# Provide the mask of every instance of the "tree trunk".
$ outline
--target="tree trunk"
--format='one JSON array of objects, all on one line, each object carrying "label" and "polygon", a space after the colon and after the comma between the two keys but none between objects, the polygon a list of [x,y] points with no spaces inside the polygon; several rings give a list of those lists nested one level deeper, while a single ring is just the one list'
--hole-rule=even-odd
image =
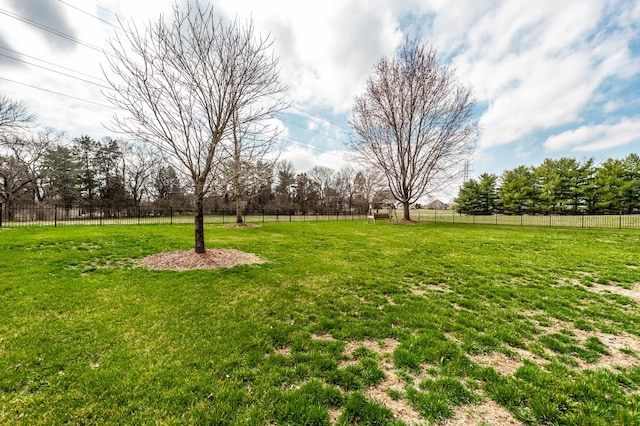
[{"label": "tree trunk", "polygon": [[404,201],[402,202],[403,206],[403,220],[410,221],[410,210],[409,208],[410,206],[408,201]]},{"label": "tree trunk", "polygon": [[241,197],[237,195],[236,195],[235,199],[236,219],[236,223],[239,224],[243,223],[243,219],[241,203]]},{"label": "tree trunk", "polygon": [[195,224],[195,253],[205,253],[204,232],[204,194],[199,191],[196,195],[196,201]]},{"label": "tree trunk", "polygon": [[7,200],[5,209],[6,215],[6,220],[8,221],[12,221],[13,219],[13,208],[12,204],[13,204],[11,201]]}]

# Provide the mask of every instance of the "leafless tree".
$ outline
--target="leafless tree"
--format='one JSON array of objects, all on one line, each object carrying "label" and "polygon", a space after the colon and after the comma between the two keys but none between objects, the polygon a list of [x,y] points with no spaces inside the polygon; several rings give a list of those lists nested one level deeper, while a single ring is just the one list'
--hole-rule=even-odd
[{"label": "leafless tree", "polygon": [[353,207],[354,201],[355,191],[355,183],[356,171],[350,166],[345,166],[339,170],[336,174],[335,181],[337,191],[339,195],[346,203],[349,210]]},{"label": "leafless tree", "polygon": [[127,191],[129,192],[136,206],[139,206],[144,198],[150,196],[154,173],[162,162],[162,156],[158,151],[154,150],[148,145],[133,141],[126,141],[120,140],[118,144],[122,153],[121,165],[123,178]]},{"label": "leafless tree", "polygon": [[7,215],[11,218],[11,207],[18,200],[42,202],[46,197],[42,175],[42,161],[49,148],[62,139],[63,133],[50,129],[46,129],[34,135],[19,135],[13,134],[5,139],[5,149],[6,155],[0,155],[0,201],[6,202]]},{"label": "leafless tree", "polygon": [[404,220],[410,220],[410,204],[416,202],[419,198],[449,182],[460,172],[461,165],[473,152],[477,139],[478,125],[473,113],[475,102],[470,89],[458,83],[451,68],[439,64],[436,49],[407,38],[394,57],[381,59],[375,66],[367,82],[364,94],[355,98],[350,123],[356,136],[349,144],[354,155],[366,165],[383,173],[393,197],[403,205]]},{"label": "leafless tree", "polygon": [[331,207],[332,198],[335,193],[335,171],[329,167],[321,166],[315,166],[307,172],[308,178],[317,183],[320,194],[320,203],[325,207]]},{"label": "leafless tree", "polygon": [[17,130],[22,130],[35,120],[36,116],[28,110],[24,104],[18,101],[12,100],[4,95],[0,94],[0,144],[5,143],[9,143],[7,139],[10,135],[15,134]]},{"label": "leafless tree", "polygon": [[356,203],[362,210],[367,209],[370,204],[375,204],[382,200],[381,192],[386,188],[384,178],[380,172],[374,169],[369,169],[367,170],[358,170],[354,179],[354,187]]},{"label": "leafless tree", "polygon": [[176,4],[172,17],[166,22],[162,16],[140,32],[137,27],[121,24],[124,36],[117,34],[110,40],[111,52],[107,57],[111,74],[104,72],[114,91],[104,93],[114,105],[125,112],[125,116],[115,115],[112,128],[138,140],[145,141],[154,145],[165,153],[176,169],[189,176],[195,197],[195,252],[205,253],[204,232],[204,196],[211,191],[215,179],[216,161],[215,151],[220,142],[231,135],[231,123],[235,113],[241,111],[245,122],[257,121],[271,116],[284,105],[276,58],[270,53],[272,44],[270,37],[256,36],[252,22],[242,23],[238,21],[227,22],[215,15],[211,5],[204,8],[188,4],[183,12]]},{"label": "leafless tree", "polygon": [[273,170],[278,158],[278,154],[275,149],[279,142],[280,131],[276,123],[266,117],[262,120],[244,120],[243,111],[237,111],[231,121],[231,137],[221,142],[218,152],[221,157],[219,163],[223,169],[222,174],[225,181],[225,186],[229,188],[235,200],[236,218],[236,224],[243,223],[243,201],[253,192],[257,195],[258,191],[250,191],[259,187],[261,183],[267,181],[269,177],[273,175]]}]

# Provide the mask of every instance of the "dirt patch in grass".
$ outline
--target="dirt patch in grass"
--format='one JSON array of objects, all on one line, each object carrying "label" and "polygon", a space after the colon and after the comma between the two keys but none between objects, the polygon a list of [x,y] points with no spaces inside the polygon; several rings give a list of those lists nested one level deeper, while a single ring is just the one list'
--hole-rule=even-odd
[{"label": "dirt patch in grass", "polygon": [[[281,355],[286,357],[290,357],[292,353],[292,351],[290,347],[283,347],[285,348],[280,348],[273,351],[273,355]],[[271,354],[266,354],[266,356],[269,356]]]},{"label": "dirt patch in grass", "polygon": [[332,336],[329,334],[324,334],[320,335],[318,334],[314,334],[310,337],[314,340],[331,341],[335,341],[336,339]]},{"label": "dirt patch in grass", "polygon": [[[524,314],[546,331],[538,337],[550,334],[564,334],[573,339],[578,346],[587,347],[589,339],[596,338],[609,353],[602,353],[595,362],[586,362],[575,354],[570,354],[577,366],[572,367],[577,370],[593,370],[604,368],[615,372],[619,368],[631,369],[640,365],[640,338],[626,333],[618,335],[604,333],[598,330],[587,331],[576,328],[572,323],[547,317],[548,325],[540,325],[533,317],[542,315],[542,312],[526,311]],[[475,362],[486,367],[492,367],[502,375],[511,376],[527,361],[539,366],[543,367],[559,355],[546,347],[539,347],[545,354],[538,354],[519,347],[508,347],[516,356],[509,356],[498,352],[469,356]]]},{"label": "dirt patch in grass", "polygon": [[421,296],[426,294],[427,292],[427,290],[421,289],[416,287],[412,287],[411,290],[411,292],[412,294]]},{"label": "dirt patch in grass", "polygon": [[410,290],[412,294],[417,295],[425,295],[429,291],[435,291],[445,293],[449,293],[453,291],[450,288],[444,284],[437,285],[433,284],[427,284],[429,285],[412,286]]},{"label": "dirt patch in grass", "polygon": [[592,292],[599,294],[603,294],[610,293],[625,296],[630,298],[636,302],[640,304],[640,284],[636,284],[630,289],[626,289],[615,285],[593,284],[593,286],[587,287],[585,288]]},{"label": "dirt patch in grass", "polygon": [[367,398],[388,408],[393,414],[395,418],[400,420],[409,425],[417,425],[424,424],[424,420],[416,410],[403,398],[394,399],[389,395],[389,391],[394,391],[397,393],[404,393],[405,381],[396,373],[391,359],[393,353],[401,344],[396,339],[387,338],[381,341],[369,340],[347,342],[343,354],[350,358],[339,365],[342,368],[348,365],[357,365],[358,361],[353,358],[353,353],[359,348],[363,347],[376,354],[382,358],[379,364],[379,368],[384,374],[383,380],[375,386],[367,389],[364,393]]},{"label": "dirt patch in grass", "polygon": [[154,270],[171,270],[176,271],[229,268],[239,265],[258,264],[264,263],[267,261],[254,254],[230,249],[208,249],[204,254],[197,253],[193,250],[168,252],[151,255],[139,260],[138,264]]},{"label": "dirt patch in grass", "polygon": [[391,411],[395,419],[400,420],[410,426],[426,424],[423,417],[404,399],[393,400],[389,395],[389,390],[403,391],[403,382],[393,373],[387,374],[384,366],[380,366],[385,373],[385,378],[380,384],[373,388],[368,389],[365,394],[368,399],[383,405]]},{"label": "dirt patch in grass", "polygon": [[507,426],[519,426],[524,424],[516,420],[508,410],[491,400],[485,400],[482,404],[461,406],[456,409],[453,417],[439,424],[443,426],[463,426],[485,424]]},{"label": "dirt patch in grass", "polygon": [[[568,332],[573,336],[577,343],[584,346],[588,339],[593,338],[597,338],[607,350],[608,354],[601,354],[597,361],[592,363],[588,363],[574,356],[579,370],[605,368],[615,372],[616,367],[628,368],[632,368],[640,365],[640,358],[636,355],[640,353],[640,338],[626,333],[617,335],[605,333],[598,330],[585,331],[577,328],[571,323],[551,318],[547,318],[551,323],[550,327],[544,327],[552,333],[559,333]],[[519,353],[523,358],[527,358],[539,365],[544,362],[542,357],[531,358],[526,354],[520,353],[521,349],[513,348],[511,349]],[[551,353],[550,352],[545,348],[546,353]]]},{"label": "dirt patch in grass", "polygon": [[337,424],[342,413],[342,409],[333,408],[329,410],[329,415],[330,423],[333,424]]},{"label": "dirt patch in grass", "polygon": [[356,349],[360,347],[364,347],[369,350],[380,355],[392,353],[396,349],[400,346],[400,342],[394,339],[388,338],[380,342],[372,340],[357,341],[353,341],[346,344],[344,352],[346,356],[351,356]]},{"label": "dirt patch in grass", "polygon": [[[514,352],[519,356],[522,361],[529,361],[536,365],[541,366],[541,367],[551,362],[546,358],[542,356],[535,354],[528,350],[521,348],[514,347],[510,347],[510,350]],[[551,358],[553,357],[547,349],[543,348],[547,357]]]},{"label": "dirt patch in grass", "polygon": [[366,397],[371,400],[383,405],[391,411],[396,419],[400,420],[410,426],[424,424],[424,420],[418,412],[403,398],[394,399],[389,395],[389,391],[393,391],[403,393],[405,385],[404,382],[396,373],[391,362],[384,360],[379,366],[385,375],[383,380],[377,386],[367,389],[365,392]]},{"label": "dirt patch in grass", "polygon": [[561,278],[557,280],[557,284],[561,286],[577,286],[581,285],[581,281],[579,279],[575,278]]},{"label": "dirt patch in grass", "polygon": [[524,364],[521,360],[513,357],[510,357],[502,353],[495,352],[490,354],[482,354],[469,356],[473,361],[486,367],[492,367],[502,375],[511,376]]}]

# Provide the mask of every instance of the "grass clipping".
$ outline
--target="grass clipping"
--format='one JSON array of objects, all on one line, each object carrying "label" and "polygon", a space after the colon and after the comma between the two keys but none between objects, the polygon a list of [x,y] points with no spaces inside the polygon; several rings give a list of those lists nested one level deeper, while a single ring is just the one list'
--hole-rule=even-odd
[{"label": "grass clipping", "polygon": [[140,260],[139,264],[153,270],[167,270],[180,271],[225,268],[230,268],[239,265],[261,264],[267,261],[254,254],[231,249],[209,249],[204,253],[197,253],[193,250],[160,253],[148,256]]}]

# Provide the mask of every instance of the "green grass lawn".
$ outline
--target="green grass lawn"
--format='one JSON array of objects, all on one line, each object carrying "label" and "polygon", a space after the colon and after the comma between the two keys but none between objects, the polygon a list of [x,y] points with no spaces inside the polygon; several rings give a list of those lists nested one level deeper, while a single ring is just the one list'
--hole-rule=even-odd
[{"label": "green grass lawn", "polygon": [[490,407],[504,418],[528,424],[640,425],[640,314],[635,287],[640,281],[640,233],[636,231],[474,226],[457,224],[378,225],[350,222],[268,223],[255,228],[236,229],[209,224],[206,229],[207,248],[231,248],[258,254],[269,263],[228,269],[179,272],[149,270],[135,266],[135,260],[154,253],[192,248],[192,227],[183,225],[0,229],[0,424],[307,424],[429,424],[474,413],[477,424],[490,424],[481,415]]}]

